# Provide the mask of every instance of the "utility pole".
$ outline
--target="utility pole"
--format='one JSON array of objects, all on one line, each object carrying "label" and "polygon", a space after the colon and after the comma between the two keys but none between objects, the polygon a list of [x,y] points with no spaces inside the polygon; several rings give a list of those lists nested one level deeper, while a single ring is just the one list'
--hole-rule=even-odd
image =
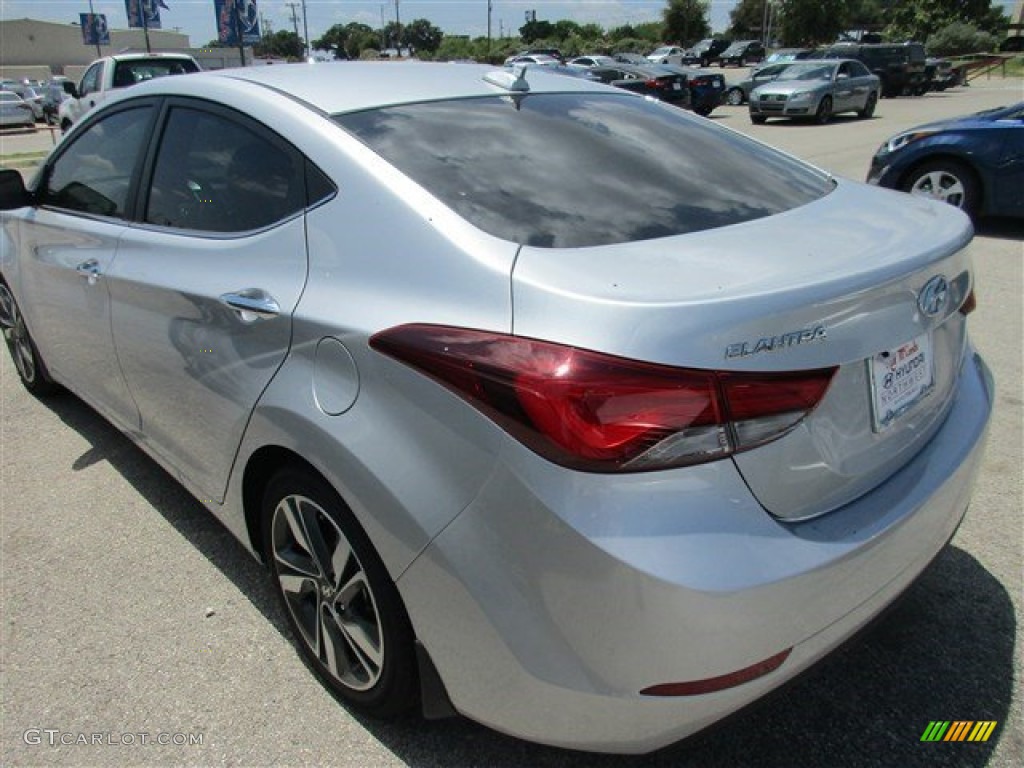
[{"label": "utility pole", "polygon": [[399,7],[399,0],[395,0],[396,24],[397,48],[398,58],[402,58],[402,32]]},{"label": "utility pole", "polygon": [[293,27],[296,37],[299,37],[298,22],[298,18],[296,9],[299,7],[299,3],[295,2],[284,3],[290,10]]},{"label": "utility pole", "polygon": [[491,49],[491,38],[492,0],[487,0],[487,56],[490,57]]},{"label": "utility pole", "polygon": [[303,25],[304,33],[304,39],[305,57],[308,61],[311,53],[309,40],[308,27],[306,3],[306,0],[302,0]]}]

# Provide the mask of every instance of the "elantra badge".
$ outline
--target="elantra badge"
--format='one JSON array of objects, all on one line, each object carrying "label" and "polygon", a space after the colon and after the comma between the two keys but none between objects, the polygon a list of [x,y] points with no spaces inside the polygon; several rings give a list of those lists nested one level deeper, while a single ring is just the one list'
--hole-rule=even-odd
[{"label": "elantra badge", "polygon": [[762,338],[752,341],[745,341],[731,344],[726,347],[725,358],[747,357],[765,352],[773,352],[783,350],[795,346],[812,342],[823,341],[827,338],[827,332],[825,326],[820,325],[812,327],[796,330],[775,336]]},{"label": "elantra badge", "polygon": [[946,305],[949,294],[949,286],[945,276],[937,275],[929,280],[918,295],[918,307],[925,316],[933,317],[939,314]]}]

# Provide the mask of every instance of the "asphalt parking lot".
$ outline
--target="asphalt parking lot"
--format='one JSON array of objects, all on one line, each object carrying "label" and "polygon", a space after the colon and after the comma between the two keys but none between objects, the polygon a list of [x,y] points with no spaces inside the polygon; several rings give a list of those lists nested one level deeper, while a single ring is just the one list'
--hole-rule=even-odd
[{"label": "asphalt parking lot", "polygon": [[[824,766],[831,768],[874,766],[1021,766],[1024,762],[1021,632],[1024,501],[1022,497],[1024,222],[985,221],[973,243],[979,308],[971,317],[972,337],[996,376],[997,394],[987,453],[968,517],[949,547],[886,618],[775,698],[688,742],[639,758],[574,753],[520,742],[462,719],[428,722],[414,717],[386,724],[353,717],[319,685],[294,651],[264,570],[169,476],[92,411],[70,395],[40,402],[23,391],[6,351],[0,352],[0,649],[0,765],[124,766],[130,765],[547,766],[582,767],[651,766]],[[872,153],[885,138],[918,123],[1024,100],[1022,81],[993,80],[924,97],[882,100],[872,120],[841,116],[825,127],[777,122],[751,126],[746,108],[720,107],[711,118],[843,176],[864,179]],[[921,743],[922,732],[934,720],[998,721],[986,743]],[[50,146],[50,134],[43,129],[33,134],[0,133],[0,156],[11,157]]]}]

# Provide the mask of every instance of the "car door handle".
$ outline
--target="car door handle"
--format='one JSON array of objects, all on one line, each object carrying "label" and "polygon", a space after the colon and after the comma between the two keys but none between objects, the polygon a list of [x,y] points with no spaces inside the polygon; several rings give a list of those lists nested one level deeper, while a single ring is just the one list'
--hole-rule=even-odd
[{"label": "car door handle", "polygon": [[248,323],[260,318],[270,318],[280,314],[280,305],[272,296],[261,289],[251,288],[222,294],[219,298],[222,303],[239,313],[240,318]]},{"label": "car door handle", "polygon": [[75,268],[78,275],[87,279],[89,285],[94,285],[101,276],[99,262],[95,259],[89,259],[78,264]]}]

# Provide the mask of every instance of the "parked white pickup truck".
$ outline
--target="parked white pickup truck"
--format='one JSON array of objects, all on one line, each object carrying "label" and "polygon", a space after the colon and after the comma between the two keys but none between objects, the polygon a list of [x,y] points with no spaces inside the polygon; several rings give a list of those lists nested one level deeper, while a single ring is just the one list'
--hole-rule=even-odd
[{"label": "parked white pickup truck", "polygon": [[59,110],[60,129],[65,132],[89,110],[104,100],[111,90],[127,87],[143,81],[157,77],[197,72],[201,70],[195,59],[187,54],[171,53],[128,53],[99,58],[89,66],[77,86],[65,86],[72,97],[61,104]]}]

